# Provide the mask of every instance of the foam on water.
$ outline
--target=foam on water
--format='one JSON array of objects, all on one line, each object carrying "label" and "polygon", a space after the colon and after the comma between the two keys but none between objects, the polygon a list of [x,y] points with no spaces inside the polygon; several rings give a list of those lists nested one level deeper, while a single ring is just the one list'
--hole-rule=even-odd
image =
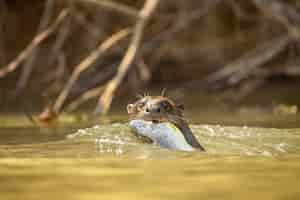
[{"label": "foam on water", "polygon": [[[280,129],[268,128],[246,127],[234,127],[215,125],[192,125],[191,127],[197,139],[203,144],[207,151],[207,154],[220,155],[261,156],[276,156],[288,154],[299,153],[300,139],[300,129]],[[77,130],[77,132],[68,136],[69,139],[78,140],[88,139],[93,141],[100,153],[104,153],[108,152],[117,151],[123,154],[129,151],[138,151],[145,148],[149,151],[158,152],[166,150],[157,145],[157,141],[153,144],[146,143],[136,137],[127,124],[115,123],[117,124],[105,125],[98,125],[91,128]]]}]

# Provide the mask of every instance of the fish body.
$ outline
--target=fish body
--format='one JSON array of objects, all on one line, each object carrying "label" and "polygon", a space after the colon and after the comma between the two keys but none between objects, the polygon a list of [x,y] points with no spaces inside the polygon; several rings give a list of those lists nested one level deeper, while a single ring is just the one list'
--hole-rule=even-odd
[{"label": "fish body", "polygon": [[165,122],[155,123],[148,121],[138,119],[134,119],[129,122],[129,125],[134,131],[137,135],[143,136],[151,139],[154,143],[166,148],[183,151],[193,151],[195,150],[186,140],[184,136],[178,128],[173,124],[169,122]]}]

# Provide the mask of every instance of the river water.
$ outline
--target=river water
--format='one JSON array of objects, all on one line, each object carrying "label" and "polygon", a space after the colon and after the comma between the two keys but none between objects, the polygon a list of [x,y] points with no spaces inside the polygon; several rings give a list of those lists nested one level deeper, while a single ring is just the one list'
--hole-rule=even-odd
[{"label": "river water", "polygon": [[43,200],[62,199],[114,199],[118,200],[131,199],[249,199],[270,199],[274,200],[295,199],[300,199],[300,137],[299,114],[292,114],[286,113],[278,114],[253,107],[232,112],[225,111],[217,112],[205,110],[201,112],[196,109],[187,109],[186,116],[190,121],[192,130],[207,152],[186,152],[172,151],[137,139],[128,126],[127,116],[123,113],[112,114],[104,118],[93,121],[83,114],[67,115],[62,116],[61,122],[48,126],[33,123],[21,114],[0,114],[0,200],[20,199],[24,200],[31,199]]},{"label": "river water", "polygon": [[[269,128],[241,126],[209,125],[192,123],[191,127],[197,137],[206,148],[208,152],[184,152],[172,151],[141,141],[134,136],[127,124],[125,116],[116,117],[111,121],[100,122],[93,125],[85,125],[87,128],[77,128],[84,125],[47,127],[43,126],[30,125],[23,116],[12,115],[10,120],[15,122],[9,124],[9,117],[5,115],[6,123],[2,123],[0,152],[0,193],[1,199],[61,199],[65,198],[74,199],[256,199],[300,199],[299,183],[300,169],[300,128]],[[298,116],[291,117],[297,121]]]}]

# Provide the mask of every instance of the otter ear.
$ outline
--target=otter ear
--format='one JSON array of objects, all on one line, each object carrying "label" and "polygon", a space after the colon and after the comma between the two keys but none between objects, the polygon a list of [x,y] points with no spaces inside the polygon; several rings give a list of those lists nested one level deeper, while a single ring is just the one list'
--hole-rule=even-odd
[{"label": "otter ear", "polygon": [[128,115],[129,113],[130,115],[133,111],[132,112],[134,105],[132,104],[128,104],[126,108],[127,108]]},{"label": "otter ear", "polygon": [[137,94],[134,96],[138,99],[142,99],[144,96],[140,94]]},{"label": "otter ear", "polygon": [[178,104],[177,103],[176,108],[183,110],[184,110],[184,105],[182,104]]}]

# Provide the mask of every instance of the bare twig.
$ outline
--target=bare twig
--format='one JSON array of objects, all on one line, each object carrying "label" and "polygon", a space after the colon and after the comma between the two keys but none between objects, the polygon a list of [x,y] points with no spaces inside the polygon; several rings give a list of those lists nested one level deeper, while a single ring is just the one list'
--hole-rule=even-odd
[{"label": "bare twig", "polygon": [[252,93],[258,88],[265,83],[265,79],[261,78],[255,78],[257,79],[252,79],[242,83],[240,88],[236,95],[233,96],[233,100],[236,102],[238,102],[240,101]]},{"label": "bare twig", "polygon": [[[48,61],[47,66],[52,66],[53,64],[54,72],[54,76],[52,80],[53,84],[48,87],[53,90],[53,92],[58,91],[62,88],[62,83],[64,76],[65,71],[66,73],[67,62],[65,53],[63,50],[64,45],[66,42],[71,32],[71,17],[69,17],[61,28],[57,31],[56,38],[56,39],[52,46],[49,57],[48,56]],[[74,9],[70,9],[70,12],[73,14]]]},{"label": "bare twig", "polygon": [[[185,19],[180,22],[176,23],[172,28],[165,31],[161,33],[149,41],[148,41],[143,45],[141,50],[143,53],[146,52],[152,51],[160,42],[170,40],[174,34],[186,28],[190,25],[192,24],[192,22],[207,14],[209,10],[213,8],[217,3],[221,2],[220,0],[216,0],[214,1],[209,3],[209,5],[204,8],[194,11],[188,15]],[[137,67],[139,75],[142,81],[146,81],[150,80],[151,76],[151,71],[148,66],[144,63],[142,59],[138,59],[137,62]],[[76,99],[67,107],[68,111],[73,110],[78,106],[93,97],[89,96],[88,94],[89,98],[85,98],[85,93],[89,93],[90,88],[94,88],[92,87],[88,88],[80,88],[80,92],[78,93],[82,93],[83,91],[87,91],[82,95],[80,96],[78,100]],[[103,84],[103,81],[101,81],[96,85]],[[101,91],[103,91],[103,88],[101,87]],[[101,76],[102,78],[102,74],[101,72]],[[97,95],[93,96],[94,97]]]},{"label": "bare twig", "polygon": [[2,69],[0,69],[0,78],[3,78],[7,74],[16,70],[19,65],[31,54],[33,50],[45,40],[52,34],[54,33],[54,32],[59,26],[69,13],[68,10],[63,10],[56,19],[54,23],[35,37],[32,41],[16,58],[6,66]]},{"label": "bare twig", "polygon": [[114,95],[117,89],[122,82],[131,66],[135,58],[135,57],[140,45],[144,29],[148,21],[156,7],[159,1],[160,0],[147,0],[139,14],[141,18],[138,21],[134,29],[134,34],[132,38],[131,42],[126,53],[121,62],[116,75],[108,84],[100,98],[96,108],[95,111],[96,115],[97,113],[106,114],[109,109]]},{"label": "bare twig", "polygon": [[68,19],[65,24],[59,29],[57,35],[56,33],[56,38],[55,42],[54,42],[52,47],[50,56],[49,61],[49,65],[52,65],[53,63],[60,54],[65,43],[70,33],[71,29],[71,19]]},{"label": "bare twig", "polygon": [[291,65],[289,66],[282,68],[284,69],[279,70],[280,73],[285,75],[292,76],[300,76],[300,65]]},{"label": "bare twig", "polygon": [[151,71],[150,71],[148,66],[145,64],[144,60],[140,60],[137,64],[137,67],[139,75],[141,79],[141,80],[145,82],[150,80],[151,76]]},{"label": "bare twig", "polygon": [[99,87],[88,90],[82,94],[79,98],[76,99],[67,106],[66,110],[70,112],[73,111],[85,102],[91,99],[98,97],[104,89],[104,86],[99,86]]},{"label": "bare twig", "polygon": [[231,7],[233,11],[235,16],[241,19],[249,21],[257,21],[259,19],[258,15],[254,14],[247,13],[247,12],[243,10],[238,2],[235,1],[237,0],[230,0],[226,2],[231,6]]},{"label": "bare twig", "polygon": [[6,63],[6,59],[5,44],[5,33],[4,35],[6,19],[8,11],[7,10],[7,6],[5,1],[0,1],[0,39],[0,65]]},{"label": "bare twig", "polygon": [[128,15],[129,16],[138,18],[139,16],[139,11],[129,6],[109,0],[77,0],[82,2],[84,3],[88,3],[86,2],[92,3],[96,5],[98,5],[104,8],[110,9],[114,11],[116,11],[122,14]]},{"label": "bare twig", "polygon": [[298,64],[288,64],[284,66],[278,66],[274,67],[274,69],[265,68],[263,69],[261,68],[254,71],[253,74],[258,77],[264,78],[268,78],[269,77],[282,75],[289,76],[300,76],[300,65]]},{"label": "bare twig", "polygon": [[197,9],[197,10],[190,13],[189,14],[186,18],[180,20],[176,20],[176,24],[164,31],[155,36],[154,38],[149,41],[144,45],[143,44],[142,51],[143,53],[151,51],[157,46],[160,46],[160,43],[173,39],[172,36],[173,36],[177,33],[185,29],[189,26],[196,20],[208,14],[210,10],[223,1],[221,0],[214,0],[209,2],[209,5],[203,8]]},{"label": "bare twig", "polygon": [[98,28],[98,27],[91,23],[87,18],[81,11],[82,10],[77,9],[76,12],[75,14],[74,12],[74,16],[75,22],[76,22],[86,30],[91,36],[93,38],[97,39],[104,36],[105,35],[103,30]]},{"label": "bare twig", "polygon": [[[76,98],[81,95],[85,92],[91,89],[104,85],[115,76],[117,70],[118,64],[117,62],[112,63],[114,64],[110,64],[107,66],[101,66],[102,70],[97,73],[92,77],[87,80],[83,81],[86,83],[78,84],[74,84],[70,93],[65,101],[69,100],[72,101],[72,99]],[[87,75],[88,78],[91,75]]]},{"label": "bare twig", "polygon": [[109,49],[118,42],[122,39],[129,35],[131,30],[130,28],[126,28],[114,34],[102,43],[86,58],[78,65],[75,68],[70,78],[66,84],[62,91],[56,100],[53,108],[54,112],[59,113],[73,85],[83,71],[90,67],[93,63]]},{"label": "bare twig", "polygon": [[289,5],[285,2],[284,1],[272,0],[253,0],[253,1],[258,8],[263,11],[264,14],[272,19],[274,19],[285,26],[287,29],[290,35],[293,39],[300,40],[300,26],[299,28],[300,22],[300,15],[298,11],[293,7]]},{"label": "bare twig", "polygon": [[[36,48],[32,50],[30,57],[26,60],[23,67],[22,68],[22,72],[20,78],[17,83],[16,92],[17,94],[25,88],[27,84],[27,82],[34,67],[34,63],[39,49],[38,45]],[[43,15],[40,21],[40,23],[38,27],[37,33],[36,35],[40,34],[42,31],[46,29],[51,19],[55,3],[55,1],[53,0],[49,0],[45,1],[45,10]]]},{"label": "bare twig", "polygon": [[248,76],[251,72],[271,59],[276,55],[281,52],[287,46],[290,39],[288,35],[285,34],[268,41],[249,52],[235,61],[226,65],[220,70],[214,73],[208,77],[207,81],[211,83],[220,80],[228,78],[228,83],[232,85],[238,82],[242,79]]}]

